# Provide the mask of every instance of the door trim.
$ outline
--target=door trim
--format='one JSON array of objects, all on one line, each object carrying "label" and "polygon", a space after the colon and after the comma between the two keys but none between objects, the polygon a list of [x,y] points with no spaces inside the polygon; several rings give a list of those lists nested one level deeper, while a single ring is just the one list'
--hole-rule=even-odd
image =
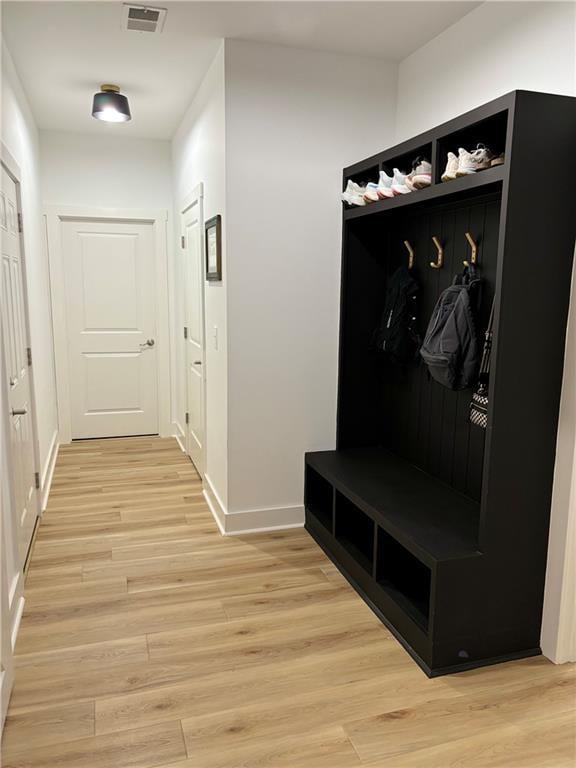
[{"label": "door trim", "polygon": [[159,433],[163,438],[171,435],[170,407],[169,305],[168,300],[167,231],[168,214],[166,210],[110,208],[102,207],[81,207],[65,205],[45,206],[44,213],[46,223],[54,342],[59,433],[61,443],[70,443],[72,439],[70,381],[67,347],[66,302],[61,230],[62,222],[79,219],[129,221],[152,224],[153,229],[156,271],[157,378]]},{"label": "door trim", "polygon": [[[203,468],[202,473],[196,468],[203,480],[206,471],[207,459],[207,374],[206,325],[206,283],[203,265],[202,296],[202,338],[204,355],[203,362],[202,410],[203,414]],[[200,181],[183,199],[179,207],[179,230],[180,236],[184,236],[184,230],[182,224],[182,218],[185,212],[197,202],[198,206],[200,231],[200,254],[201,264],[205,265],[204,240],[204,184]],[[184,433],[183,444],[186,455],[191,459],[189,451],[189,424],[185,430],[178,422],[177,427]],[[186,409],[189,410],[187,379],[185,377]],[[180,335],[185,352],[184,357],[184,370],[187,377],[186,364],[186,347],[184,341]],[[184,286],[184,295],[186,300],[188,287],[185,281]]]},{"label": "door trim", "polygon": [[[22,297],[25,319],[25,328],[27,345],[32,351],[32,361],[34,357],[31,336],[28,286],[27,263],[24,239],[24,230],[26,226],[22,208],[21,181],[22,176],[20,166],[2,141],[0,147],[0,162],[16,185],[17,211],[22,220],[22,226],[19,235],[20,259],[22,274]],[[37,408],[34,367],[32,363],[28,371],[30,386],[30,401],[32,408],[32,419],[31,417],[34,451],[34,470],[41,479],[43,470],[40,458],[39,434],[37,418]],[[36,496],[37,518],[41,517],[43,510],[41,501],[42,489],[37,489]]]}]

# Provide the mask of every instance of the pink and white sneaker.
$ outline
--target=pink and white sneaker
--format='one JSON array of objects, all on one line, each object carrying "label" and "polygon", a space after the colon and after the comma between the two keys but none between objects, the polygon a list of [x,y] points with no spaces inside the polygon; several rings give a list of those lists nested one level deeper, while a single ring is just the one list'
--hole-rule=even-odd
[{"label": "pink and white sneaker", "polygon": [[392,185],[393,179],[384,171],[380,171],[378,187],[377,191],[380,199],[392,198],[394,196],[394,192],[392,190]]},{"label": "pink and white sneaker", "polygon": [[413,170],[406,177],[406,184],[410,189],[415,190],[422,189],[432,184],[432,169],[430,161],[420,158],[416,158],[413,164]]},{"label": "pink and white sneaker", "polygon": [[367,202],[374,202],[379,200],[380,198],[378,194],[378,184],[373,182],[369,182],[366,186],[364,194],[364,200]]},{"label": "pink and white sneaker", "polygon": [[392,182],[391,187],[393,194],[397,196],[410,193],[412,190],[407,186],[406,181],[406,174],[403,173],[396,168],[393,168],[394,174]]}]

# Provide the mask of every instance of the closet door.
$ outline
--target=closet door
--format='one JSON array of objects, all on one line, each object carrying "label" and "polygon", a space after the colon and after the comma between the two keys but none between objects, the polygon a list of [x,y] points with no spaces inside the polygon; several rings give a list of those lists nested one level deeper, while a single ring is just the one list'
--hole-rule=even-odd
[{"label": "closet door", "polygon": [[36,488],[34,444],[33,405],[31,394],[30,365],[28,358],[28,344],[24,286],[24,273],[17,213],[17,185],[2,166],[2,184],[0,200],[0,224],[2,251],[2,335],[8,392],[7,414],[10,427],[10,456],[12,468],[13,495],[17,524],[19,548],[19,567],[23,568],[30,545],[39,509],[38,492]]}]

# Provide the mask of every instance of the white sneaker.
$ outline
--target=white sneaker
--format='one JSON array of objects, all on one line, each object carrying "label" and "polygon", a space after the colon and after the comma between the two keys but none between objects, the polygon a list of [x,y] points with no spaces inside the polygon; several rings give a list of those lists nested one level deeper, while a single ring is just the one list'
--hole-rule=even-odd
[{"label": "white sneaker", "polygon": [[396,168],[393,168],[394,174],[391,186],[392,191],[394,195],[401,195],[409,193],[412,191],[406,184],[406,174],[403,173]]},{"label": "white sneaker", "polygon": [[493,155],[491,151],[482,144],[478,144],[476,149],[471,152],[469,152],[463,148],[459,148],[458,168],[455,176],[460,177],[473,174],[481,170],[489,168]]},{"label": "white sneaker", "polygon": [[431,185],[432,179],[431,171],[432,172],[431,162],[417,157],[413,164],[413,170],[406,177],[405,183],[412,191],[424,188]]},{"label": "white sneaker", "polygon": [[459,162],[458,157],[452,152],[448,152],[447,158],[447,162],[445,170],[441,177],[442,182],[453,180],[457,177],[457,173]]},{"label": "white sneaker", "polygon": [[370,182],[366,185],[366,189],[363,195],[366,202],[374,202],[379,200],[378,189],[378,183]]},{"label": "white sneaker", "polygon": [[350,180],[349,180],[346,188],[340,197],[343,201],[350,205],[362,206],[366,204],[364,197],[365,188]]},{"label": "white sneaker", "polygon": [[390,198],[394,196],[391,186],[393,181],[392,177],[388,176],[385,171],[380,171],[378,187],[377,192],[380,199]]}]

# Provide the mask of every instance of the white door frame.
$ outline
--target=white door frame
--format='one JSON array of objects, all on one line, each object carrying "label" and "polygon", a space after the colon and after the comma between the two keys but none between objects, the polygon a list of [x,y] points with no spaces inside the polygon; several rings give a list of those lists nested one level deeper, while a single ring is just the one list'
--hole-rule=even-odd
[{"label": "white door frame", "polygon": [[[206,289],[205,270],[203,270],[203,278],[201,282],[202,298],[202,338],[204,352],[203,367],[202,407],[203,415],[203,473],[205,475],[207,451],[207,381],[205,305]],[[182,216],[197,200],[201,234],[200,239],[201,263],[205,265],[204,217],[204,185],[201,181],[189,194],[185,196],[179,207],[179,227],[180,237],[184,236],[182,225]],[[186,425],[184,444],[186,453],[189,457],[189,425]],[[186,407],[189,412],[187,378],[185,381]],[[186,300],[189,286],[185,280],[184,285],[184,295]],[[186,358],[187,350],[184,345],[184,369],[187,376],[186,365]],[[181,343],[186,344],[182,336],[180,336],[177,328],[177,338],[182,339]],[[182,319],[186,323],[186,315]]]},{"label": "white door frame", "polygon": [[[32,351],[32,360],[34,360],[31,337],[27,272],[27,263],[24,242],[24,230],[26,226],[22,211],[21,180],[21,169],[2,141],[1,146],[1,163],[16,185],[17,211],[21,218],[22,222],[21,230],[19,234],[20,259],[22,274],[22,298],[25,317],[25,329],[27,345]],[[42,467],[41,467],[37,417],[37,406],[35,393],[34,368],[33,363],[28,370],[29,379],[30,399],[32,410],[31,418],[34,450],[34,470],[37,474],[39,486],[41,485],[42,475]],[[43,511],[42,507],[41,488],[37,488],[37,517],[41,516]]]},{"label": "white door frame", "polygon": [[164,437],[170,436],[170,374],[167,245],[167,210],[161,210],[86,207],[56,205],[45,208],[49,263],[57,393],[57,402],[60,443],[70,443],[72,438],[70,384],[67,339],[65,280],[62,248],[61,227],[63,222],[77,219],[128,221],[143,223],[151,223],[153,227],[156,270],[156,307],[159,434]]}]

